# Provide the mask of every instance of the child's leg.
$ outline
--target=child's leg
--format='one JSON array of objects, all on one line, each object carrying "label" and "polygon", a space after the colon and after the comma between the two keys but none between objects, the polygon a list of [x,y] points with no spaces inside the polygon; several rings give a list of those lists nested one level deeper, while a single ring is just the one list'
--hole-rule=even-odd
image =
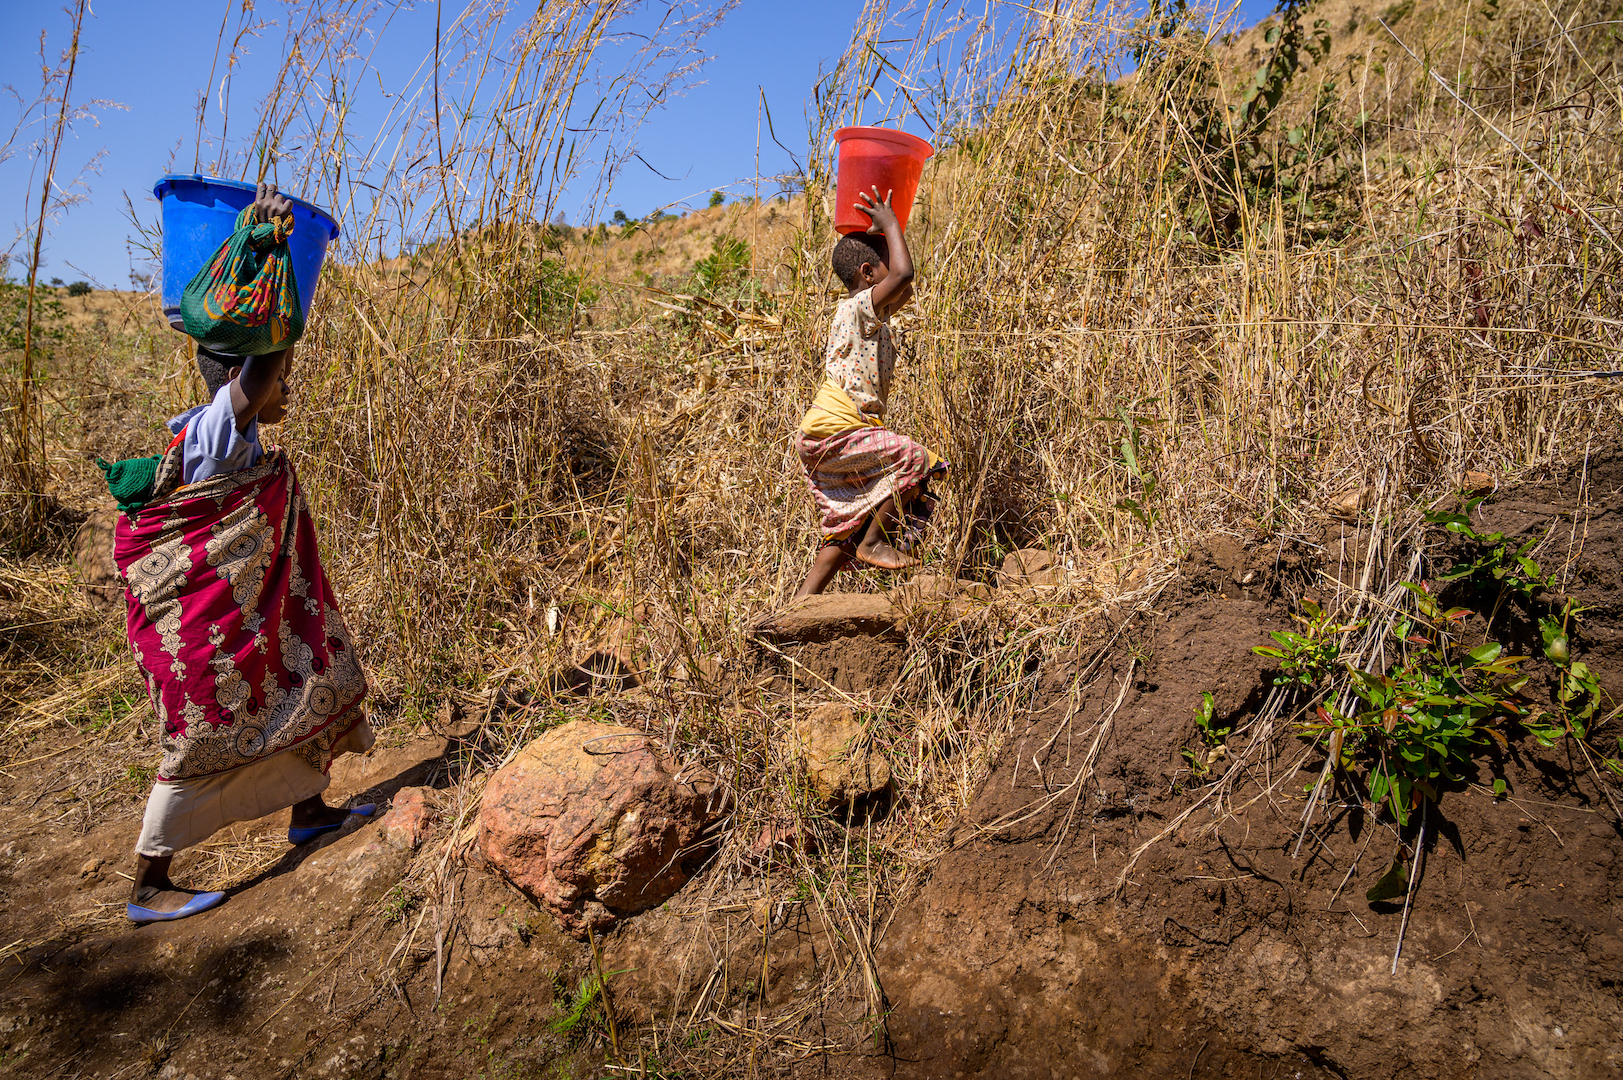
[{"label": "child's leg", "polygon": [[851,559],[850,543],[827,544],[820,548],[805,580],[796,594],[796,598],[819,594],[828,586],[835,576]]},{"label": "child's leg", "polygon": [[896,533],[902,518],[896,499],[888,498],[876,509],[866,532],[855,553],[855,557],[862,562],[879,568],[895,570],[919,565],[919,560],[905,554],[891,544],[889,538]]}]

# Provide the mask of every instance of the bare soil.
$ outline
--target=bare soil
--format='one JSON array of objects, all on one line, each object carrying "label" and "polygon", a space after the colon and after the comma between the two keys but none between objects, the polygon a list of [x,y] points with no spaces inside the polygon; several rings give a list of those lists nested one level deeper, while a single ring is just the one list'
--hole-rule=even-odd
[{"label": "bare soil", "polygon": [[[1312,542],[1250,544],[1214,537],[1147,607],[1111,612],[1095,643],[1043,671],[1040,696],[954,832],[954,847],[899,905],[859,913],[825,906],[764,854],[756,877],[716,865],[670,904],[616,929],[603,950],[628,1059],[678,1075],[660,1062],[701,1060],[711,1045],[717,1073],[811,1076],[1184,1077],[1602,1077],[1623,1074],[1623,939],[1618,934],[1623,835],[1602,786],[1571,750],[1520,739],[1445,793],[1430,817],[1397,974],[1390,972],[1404,906],[1364,898],[1401,850],[1399,835],[1343,781],[1295,855],[1305,794],[1324,758],[1290,730],[1234,737],[1207,777],[1193,776],[1183,750],[1200,748],[1194,708],[1211,692],[1217,717],[1244,724],[1267,697],[1273,672],[1251,648],[1288,623],[1293,603],[1368,537],[1339,525]],[[280,841],[285,819],[243,825],[180,861],[181,874],[237,876],[226,906],[182,923],[133,928],[121,916],[143,791],[131,782],[89,817],[64,800],[68,780],[101,768],[66,734],[35,740],[30,754],[51,756],[0,772],[0,945],[0,1075],[107,1077],[411,1077],[615,1075],[602,1042],[589,1050],[558,1030],[559,996],[594,968],[592,954],[483,866],[441,860],[468,824],[457,796],[476,746],[422,731],[335,767],[333,799],[386,800],[404,784],[429,786],[442,814],[436,833],[416,854],[388,845],[376,820],[296,850]],[[1574,649],[1623,701],[1623,459],[1595,457],[1586,466],[1500,496],[1478,511],[1480,526],[1538,538],[1545,566],[1573,565],[1573,592],[1591,605]],[[897,677],[898,645],[886,634],[854,634],[784,649],[854,690],[882,690]],[[1199,800],[1232,767],[1233,812],[1217,817]],[[1623,727],[1614,718],[1593,739],[1607,746]]]},{"label": "bare soil", "polygon": [[[1304,739],[1286,738],[1236,780],[1235,814],[1179,817],[1202,792],[1180,751],[1200,745],[1194,716],[1203,692],[1214,693],[1217,716],[1242,721],[1259,706],[1271,674],[1251,649],[1287,623],[1279,592],[1300,568],[1299,556],[1218,541],[1193,557],[1186,583],[1201,591],[1161,600],[1125,649],[1115,650],[1068,695],[1069,671],[1050,671],[1052,698],[1008,748],[960,828],[960,846],[935,866],[930,883],[899,915],[879,954],[894,1053],[870,1062],[887,1076],[1056,1076],[1599,1077],[1623,1072],[1623,940],[1617,927],[1623,832],[1599,780],[1567,742],[1549,751],[1524,736],[1445,793],[1430,817],[1402,954],[1391,973],[1404,905],[1364,898],[1400,851],[1397,834],[1345,783],[1296,856],[1305,794],[1324,762]],[[1576,646],[1615,701],[1623,692],[1623,462],[1607,455],[1551,480],[1509,493],[1478,511],[1478,528],[1539,540],[1545,566],[1573,565],[1573,592],[1591,605]],[[1610,746],[1621,728],[1614,718],[1592,740]],[[1493,778],[1508,781],[1508,798],[1492,798]],[[1078,782],[1096,743],[1094,779]]]}]

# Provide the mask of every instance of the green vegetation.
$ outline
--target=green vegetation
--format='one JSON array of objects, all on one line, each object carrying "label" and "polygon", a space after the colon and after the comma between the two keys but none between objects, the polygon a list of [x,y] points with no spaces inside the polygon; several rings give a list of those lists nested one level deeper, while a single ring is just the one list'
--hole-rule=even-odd
[{"label": "green vegetation", "polygon": [[533,263],[520,279],[524,302],[521,311],[526,321],[536,328],[552,331],[569,328],[580,313],[592,307],[598,299],[598,291],[586,283],[587,279],[579,270],[569,267],[562,259],[547,257]]},{"label": "green vegetation", "polygon": [[[1463,783],[1473,763],[1487,751],[1508,749],[1517,732],[1526,732],[1547,748],[1567,736],[1583,744],[1602,697],[1598,682],[1585,663],[1572,659],[1569,636],[1583,607],[1575,598],[1560,594],[1558,582],[1528,555],[1537,540],[1515,543],[1500,533],[1479,533],[1470,522],[1471,502],[1463,512],[1428,514],[1427,521],[1459,539],[1465,547],[1451,567],[1426,582],[1401,582],[1413,610],[1388,622],[1380,655],[1396,655],[1399,659],[1384,671],[1363,670],[1343,659],[1340,639],[1364,623],[1336,625],[1315,602],[1303,601],[1303,632],[1274,631],[1275,646],[1256,646],[1255,652],[1281,662],[1276,683],[1308,694],[1314,717],[1299,726],[1304,734],[1325,738],[1336,768],[1364,770],[1368,798],[1403,827],[1423,801],[1438,802],[1446,785]],[[1512,655],[1492,635],[1508,600],[1537,621],[1545,657],[1557,671],[1552,703],[1541,704],[1522,692],[1529,685],[1528,656]],[[1450,584],[1489,603],[1445,608],[1434,589]],[[1623,763],[1586,746],[1609,772],[1623,776]],[[1480,640],[1470,643],[1474,623],[1482,625]],[[1496,796],[1505,792],[1500,778],[1492,786]]]},{"label": "green vegetation", "polygon": [[[1215,704],[1214,695],[1210,692],[1202,692],[1202,702],[1196,708],[1196,722],[1203,746],[1210,752],[1224,746],[1224,740],[1234,731],[1232,722],[1225,724],[1219,722],[1214,716]],[[1185,747],[1181,752],[1195,779],[1202,779],[1210,773],[1212,757],[1209,753],[1204,755],[1197,749]]]},{"label": "green vegetation", "polygon": [[1276,641],[1276,646],[1257,646],[1254,652],[1278,660],[1281,672],[1275,677],[1275,685],[1311,690],[1327,676],[1336,671],[1341,649],[1340,639],[1345,634],[1362,627],[1363,621],[1336,626],[1325,611],[1313,599],[1303,598],[1299,612],[1292,617],[1303,625],[1303,631],[1271,631],[1270,636]]},{"label": "green vegetation", "polygon": [[711,253],[698,261],[694,266],[692,278],[692,292],[709,299],[736,298],[742,287],[746,285],[751,256],[749,246],[742,240],[730,235],[720,235],[713,239]]}]

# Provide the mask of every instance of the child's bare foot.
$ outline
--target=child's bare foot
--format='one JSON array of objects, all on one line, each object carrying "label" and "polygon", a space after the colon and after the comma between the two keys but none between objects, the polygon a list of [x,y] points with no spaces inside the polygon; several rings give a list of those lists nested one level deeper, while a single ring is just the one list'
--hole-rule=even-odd
[{"label": "child's bare foot", "polygon": [[856,549],[855,558],[859,561],[874,567],[890,570],[898,570],[920,565],[920,560],[903,553],[887,542],[866,540]]},{"label": "child's bare foot", "polygon": [[871,518],[863,538],[853,554],[859,562],[882,569],[897,570],[919,565],[920,561],[898,549],[890,540],[902,522],[895,498],[887,499],[877,507]]}]

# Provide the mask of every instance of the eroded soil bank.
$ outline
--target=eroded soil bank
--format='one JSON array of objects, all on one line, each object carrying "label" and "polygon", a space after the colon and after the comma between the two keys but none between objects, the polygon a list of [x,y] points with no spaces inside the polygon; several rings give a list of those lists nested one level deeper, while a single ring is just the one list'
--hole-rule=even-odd
[{"label": "eroded soil bank", "polygon": [[[1195,783],[1181,750],[1201,746],[1194,715],[1204,693],[1213,693],[1216,717],[1243,723],[1267,693],[1271,670],[1251,649],[1284,625],[1292,592],[1329,593],[1368,533],[1335,526],[1302,557],[1212,543],[1179,585],[1155,602],[1131,648],[1112,652],[1068,694],[1068,671],[1050,671],[1051,700],[1009,746],[960,829],[961,845],[939,862],[923,892],[899,914],[879,953],[881,976],[894,1008],[889,1025],[895,1056],[873,1065],[896,1076],[1048,1076],[1603,1077],[1623,1073],[1623,937],[1619,937],[1620,835],[1616,811],[1570,740],[1545,750],[1528,736],[1486,756],[1432,810],[1401,957],[1391,973],[1404,905],[1365,899],[1398,852],[1398,835],[1344,782],[1303,840],[1304,790],[1319,776],[1325,756],[1294,737],[1254,755],[1233,739],[1205,785]],[[1574,560],[1572,592],[1591,606],[1575,646],[1615,701],[1622,699],[1623,466],[1614,456],[1492,501],[1478,512],[1478,528],[1541,541],[1546,566]],[[1232,814],[1186,813],[1219,778],[1232,784]],[[1612,745],[1620,725],[1613,718],[1591,741]],[[1508,797],[1493,798],[1493,778],[1507,781]]]},{"label": "eroded soil bank", "polygon": [[[389,800],[405,785],[423,789],[440,819],[420,849],[392,838],[386,818],[291,852],[237,889],[222,909],[179,924],[132,928],[119,918],[127,882],[118,872],[139,825],[140,798],[115,803],[89,828],[52,808],[52,775],[83,768],[68,737],[39,749],[58,757],[2,776],[6,969],[0,980],[0,1072],[13,1076],[390,1077],[693,1075],[1100,1077],[1605,1077],[1623,1073],[1619,822],[1595,776],[1564,742],[1549,750],[1521,737],[1444,791],[1430,818],[1397,973],[1391,971],[1404,905],[1364,898],[1401,851],[1398,834],[1343,779],[1304,835],[1301,814],[1325,757],[1280,720],[1270,735],[1253,726],[1270,693],[1274,668],[1251,648],[1286,626],[1303,592],[1327,598],[1372,540],[1367,531],[1336,524],[1317,537],[1252,545],[1213,537],[1165,587],[1102,617],[1094,641],[1041,672],[1038,696],[955,831],[953,847],[899,905],[860,911],[831,904],[764,855],[757,875],[715,865],[669,904],[624,923],[603,944],[618,1025],[612,1037],[564,1024],[570,991],[600,963],[504,881],[476,863],[444,860],[473,822],[461,790],[478,749],[455,731],[400,736],[368,758],[335,765],[335,797]],[[1541,538],[1546,565],[1574,565],[1574,593],[1590,606],[1573,646],[1617,702],[1623,693],[1623,462],[1611,458],[1493,499],[1478,512],[1479,527]],[[905,652],[892,624],[800,648],[806,664],[837,654],[849,685],[896,678]],[[1214,718],[1239,730],[1217,756],[1202,747],[1195,711],[1209,692]],[[286,821],[242,827],[219,844],[264,852]],[[862,823],[852,822],[848,865],[859,869]],[[1591,740],[1606,745],[1620,730],[1613,718]],[[1212,764],[1194,777],[1185,749]]]}]

